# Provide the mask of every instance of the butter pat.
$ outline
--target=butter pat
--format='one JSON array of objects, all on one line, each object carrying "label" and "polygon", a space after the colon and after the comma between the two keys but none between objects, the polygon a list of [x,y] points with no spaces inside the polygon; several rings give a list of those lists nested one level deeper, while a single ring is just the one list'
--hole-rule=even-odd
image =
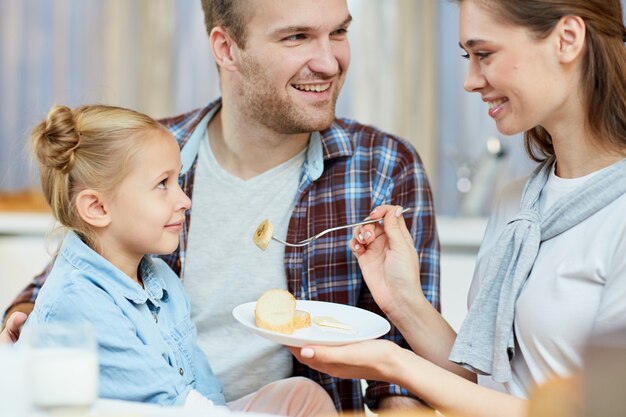
[{"label": "butter pat", "polygon": [[312,320],[316,325],[324,327],[328,327],[337,329],[350,331],[353,330],[351,325],[346,324],[341,322],[332,317],[328,316],[317,316]]}]

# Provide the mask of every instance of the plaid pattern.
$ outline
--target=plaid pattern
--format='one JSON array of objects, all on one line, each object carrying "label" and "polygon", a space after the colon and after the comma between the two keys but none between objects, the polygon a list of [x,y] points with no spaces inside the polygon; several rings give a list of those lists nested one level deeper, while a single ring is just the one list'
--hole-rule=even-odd
[{"label": "plaid pattern", "polygon": [[[320,133],[323,151],[324,169],[319,179],[311,178],[306,161],[301,176],[294,210],[289,224],[287,241],[299,241],[328,228],[362,220],[379,204],[393,204],[418,208],[405,218],[419,254],[422,289],[427,298],[436,308],[440,308],[439,285],[439,247],[430,187],[420,159],[415,150],[404,140],[346,119],[337,119],[330,128]],[[300,248],[287,247],[285,253],[285,265],[289,291],[298,299],[325,301],[352,305],[382,314],[364,283],[356,260],[348,248],[352,230],[346,229],[323,236],[315,244]],[[322,374],[294,361],[294,374],[308,377],[324,386],[340,411],[362,410],[364,401],[359,380],[342,380]],[[218,99],[205,108],[162,121],[176,137],[182,148],[196,126],[209,111],[222,103]],[[186,246],[192,208],[187,214],[186,223],[182,231],[178,251],[162,257],[179,276],[184,277]],[[378,398],[390,395],[409,395],[404,389],[390,384],[371,381],[366,392],[368,406],[375,409]],[[45,271],[13,303],[33,302],[44,279]],[[195,167],[195,163],[180,179],[182,189],[192,196]],[[404,347],[409,347],[399,332],[394,327],[386,337]]]}]

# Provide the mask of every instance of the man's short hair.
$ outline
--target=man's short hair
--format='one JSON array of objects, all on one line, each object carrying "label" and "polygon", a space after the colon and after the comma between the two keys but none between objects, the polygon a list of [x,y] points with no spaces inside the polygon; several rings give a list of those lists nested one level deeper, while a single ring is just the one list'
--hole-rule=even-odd
[{"label": "man's short hair", "polygon": [[244,48],[246,40],[246,25],[249,19],[252,14],[250,9],[254,6],[247,0],[201,0],[201,2],[205,18],[205,24],[208,36],[214,27],[220,26],[227,30],[230,35],[240,48]]}]

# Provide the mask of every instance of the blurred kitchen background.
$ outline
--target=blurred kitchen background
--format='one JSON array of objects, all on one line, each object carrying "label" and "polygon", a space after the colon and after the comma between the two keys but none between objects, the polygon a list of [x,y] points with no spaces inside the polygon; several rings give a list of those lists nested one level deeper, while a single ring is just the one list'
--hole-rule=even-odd
[{"label": "blurred kitchen background", "polygon": [[[0,310],[4,310],[11,298],[48,262],[50,215],[30,213],[42,207],[41,200],[24,190],[39,188],[37,176],[24,148],[30,131],[54,102],[73,106],[97,102],[134,108],[157,118],[184,112],[204,105],[219,96],[217,72],[210,53],[199,0],[0,0]],[[339,100],[337,114],[371,124],[410,140],[418,150],[426,166],[434,191],[442,249],[443,308],[456,328],[464,314],[465,299],[474,260],[494,193],[506,182],[526,174],[534,167],[523,152],[522,137],[501,137],[478,94],[468,94],[462,89],[466,63],[458,46],[458,7],[449,0],[348,0],[354,20],[349,32],[352,49],[352,61],[345,86]]]},{"label": "blurred kitchen background", "polygon": [[[0,0],[0,60],[0,125],[0,191],[10,191],[39,186],[24,148],[30,129],[42,118],[53,103],[78,104],[99,102],[135,108],[156,118],[181,113],[202,106],[219,96],[218,77],[210,53],[199,0]],[[530,165],[523,154],[520,138],[500,138],[478,95],[465,93],[462,88],[465,66],[458,43],[457,6],[448,0],[350,0],[349,5],[355,21],[349,30],[353,57],[346,84],[338,104],[338,115],[354,118],[407,138],[415,144],[425,163],[435,190],[438,212],[447,215],[485,215],[493,189],[512,178],[526,174]]]}]

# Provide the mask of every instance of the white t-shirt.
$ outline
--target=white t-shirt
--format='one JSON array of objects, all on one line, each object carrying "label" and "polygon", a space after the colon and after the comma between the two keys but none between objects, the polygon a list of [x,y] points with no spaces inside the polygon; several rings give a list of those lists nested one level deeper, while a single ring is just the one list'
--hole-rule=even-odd
[{"label": "white t-shirt", "polygon": [[254,245],[252,236],[259,224],[267,217],[274,226],[274,236],[285,239],[294,204],[302,165],[305,158],[305,151],[279,166],[248,180],[243,180],[228,173],[219,165],[210,148],[206,135],[200,145],[193,189],[191,219],[183,284],[191,303],[191,318],[198,330],[198,343],[207,356],[214,372],[224,385],[224,396],[228,402],[257,390],[265,384],[292,375],[293,359],[287,349],[257,335],[235,321],[232,315],[233,308],[242,303],[255,301],[266,289],[287,287],[284,263],[284,247],[272,241],[264,252]]},{"label": "white t-shirt", "polygon": [[[566,376],[582,366],[582,356],[585,343],[592,332],[601,332],[623,328],[626,324],[626,196],[625,194],[584,221],[554,238],[542,243],[533,268],[516,303],[514,325],[516,339],[515,356],[512,362],[513,379],[504,386],[511,394],[525,398],[533,384],[539,384],[551,376]],[[491,217],[485,233],[485,237],[477,258],[477,263],[468,298],[470,306],[476,296],[486,267],[489,253],[507,222],[519,212],[519,204],[526,179],[514,183],[505,189]],[[549,179],[541,194],[539,202],[541,215],[559,198],[575,189],[598,172],[580,178],[564,179],[556,176],[553,169]]]}]

